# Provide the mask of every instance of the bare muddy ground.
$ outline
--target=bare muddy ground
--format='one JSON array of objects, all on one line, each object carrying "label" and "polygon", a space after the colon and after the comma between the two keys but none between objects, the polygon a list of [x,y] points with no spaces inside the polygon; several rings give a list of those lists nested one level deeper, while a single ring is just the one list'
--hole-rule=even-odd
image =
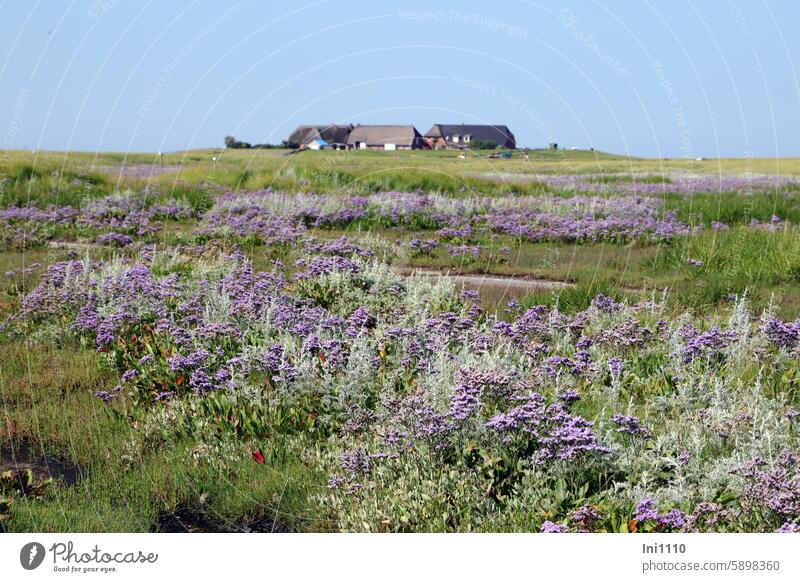
[{"label": "bare muddy ground", "polygon": [[544,279],[533,279],[521,277],[480,274],[458,274],[448,270],[442,271],[405,267],[393,267],[392,271],[402,276],[408,276],[413,274],[428,277],[445,277],[458,284],[480,288],[492,287],[498,289],[521,290],[531,292],[545,290],[557,290],[572,287],[574,284],[561,281]]},{"label": "bare muddy ground", "polygon": [[78,251],[84,251],[102,248],[102,246],[94,243],[90,243],[66,241],[50,241],[48,244],[49,248],[56,249],[60,249]]},{"label": "bare muddy ground", "polygon": [[76,483],[82,476],[81,468],[64,459],[45,454],[41,449],[28,442],[20,443],[3,443],[0,449],[0,473],[7,471],[20,472],[32,470],[37,480],[45,480],[50,478],[63,481],[66,486],[70,486]]},{"label": "bare muddy ground", "polygon": [[286,525],[278,523],[268,518],[260,519],[245,523],[241,522],[219,522],[187,508],[181,508],[173,512],[165,512],[159,515],[158,530],[163,533],[287,533],[291,531]]}]

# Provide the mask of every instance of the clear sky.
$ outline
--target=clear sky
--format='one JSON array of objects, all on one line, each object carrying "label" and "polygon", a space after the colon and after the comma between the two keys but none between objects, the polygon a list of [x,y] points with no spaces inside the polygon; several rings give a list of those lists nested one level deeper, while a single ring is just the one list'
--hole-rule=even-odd
[{"label": "clear sky", "polygon": [[510,126],[520,146],[541,147],[549,142],[643,156],[684,157],[800,155],[800,38],[795,31],[800,21],[799,1],[576,1],[512,0],[489,2],[426,0],[360,2],[324,0],[266,1],[0,0],[0,148],[76,150],[165,151],[221,145],[226,133],[249,142],[280,142],[300,123],[413,123],[423,134],[432,123],[500,123]]}]

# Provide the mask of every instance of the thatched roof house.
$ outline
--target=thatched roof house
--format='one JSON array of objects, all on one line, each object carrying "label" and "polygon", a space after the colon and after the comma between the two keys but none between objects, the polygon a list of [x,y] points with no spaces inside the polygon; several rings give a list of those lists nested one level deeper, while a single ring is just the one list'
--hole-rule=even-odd
[{"label": "thatched roof house", "polygon": [[414,126],[408,125],[356,125],[351,131],[347,140],[348,146],[357,149],[390,150],[427,149],[427,144],[424,139]]},{"label": "thatched roof house", "polygon": [[330,145],[341,144],[346,144],[349,134],[353,128],[352,124],[342,125],[330,124],[332,125],[303,125],[299,126],[292,132],[287,140],[290,147],[309,147],[313,144],[325,143]]}]

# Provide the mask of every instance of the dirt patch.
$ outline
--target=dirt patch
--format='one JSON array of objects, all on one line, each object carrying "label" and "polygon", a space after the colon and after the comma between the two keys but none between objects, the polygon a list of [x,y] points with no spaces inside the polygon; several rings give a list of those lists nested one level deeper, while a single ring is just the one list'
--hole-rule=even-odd
[{"label": "dirt patch", "polygon": [[518,289],[531,292],[542,290],[557,290],[572,287],[572,283],[560,281],[543,279],[531,279],[522,277],[482,274],[458,274],[449,270],[441,271],[404,267],[393,267],[392,271],[401,276],[417,275],[427,277],[445,277],[462,286],[470,285],[478,288],[493,287],[500,289]]},{"label": "dirt patch", "polygon": [[158,531],[162,533],[288,533],[292,530],[284,524],[278,523],[268,518],[263,518],[248,522],[227,522],[211,519],[188,508],[180,508],[173,512],[163,512],[159,515],[158,526]]},{"label": "dirt patch", "polygon": [[50,241],[48,244],[49,248],[53,249],[57,249],[79,251],[91,250],[101,248],[101,245],[93,243],[76,242],[66,241]]},{"label": "dirt patch", "polygon": [[81,467],[72,463],[65,459],[47,454],[40,448],[27,441],[20,443],[3,443],[0,449],[0,473],[7,471],[20,472],[31,470],[37,480],[46,480],[51,478],[55,481],[61,481],[67,486],[73,485],[81,479],[84,471]]}]

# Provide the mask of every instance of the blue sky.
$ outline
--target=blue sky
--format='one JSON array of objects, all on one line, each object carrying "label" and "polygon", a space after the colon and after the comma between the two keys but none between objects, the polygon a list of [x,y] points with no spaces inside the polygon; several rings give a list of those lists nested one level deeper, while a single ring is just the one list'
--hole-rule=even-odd
[{"label": "blue sky", "polygon": [[800,63],[800,39],[793,29],[800,20],[800,1],[616,2],[570,1],[555,3],[514,0],[500,3],[459,1],[348,2],[328,0],[265,2],[82,0],[0,1],[0,135],[0,148],[32,148],[66,150],[164,151],[221,145],[226,133],[249,142],[280,142],[299,123],[411,123],[424,133],[432,123],[504,123],[514,131],[520,146],[541,147],[549,142],[643,156],[684,157],[800,155]]}]

